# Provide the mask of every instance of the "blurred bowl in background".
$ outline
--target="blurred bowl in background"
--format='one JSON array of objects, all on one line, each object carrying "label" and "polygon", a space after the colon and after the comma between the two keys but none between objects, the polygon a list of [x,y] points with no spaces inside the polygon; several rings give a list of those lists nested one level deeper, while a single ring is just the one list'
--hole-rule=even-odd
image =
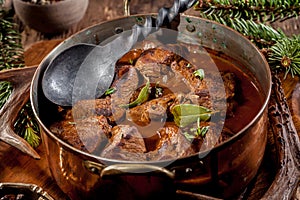
[{"label": "blurred bowl in background", "polygon": [[13,0],[13,5],[16,13],[19,19],[26,25],[40,32],[45,33],[58,33],[68,29],[80,21],[83,17],[86,11],[88,6],[89,0],[65,0],[45,5],[40,5],[28,2],[21,0]]}]

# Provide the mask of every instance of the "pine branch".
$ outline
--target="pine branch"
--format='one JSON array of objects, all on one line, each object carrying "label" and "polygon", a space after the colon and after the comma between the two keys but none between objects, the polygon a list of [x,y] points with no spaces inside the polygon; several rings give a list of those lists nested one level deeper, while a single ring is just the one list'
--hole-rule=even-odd
[{"label": "pine branch", "polygon": [[292,77],[294,77],[294,75],[300,75],[300,35],[289,38],[283,38],[277,41],[277,43],[271,47],[269,52],[268,55],[268,59],[270,66],[274,69],[285,70],[285,74],[284,79],[288,75],[286,74],[291,73]]},{"label": "pine branch", "polygon": [[16,24],[12,23],[12,20],[10,16],[6,18],[6,11],[1,10],[0,13],[0,16],[4,15],[2,16],[4,17],[0,19],[0,46],[1,50],[0,57],[0,70],[7,69],[9,69],[19,67],[24,67],[23,49],[21,43],[21,36],[17,30],[16,32]]},{"label": "pine branch", "polygon": [[235,18],[242,19],[240,18],[251,20],[258,22],[267,22],[265,21],[273,22],[278,20],[282,21],[294,17],[298,17],[300,13],[300,4],[299,0],[253,0],[199,0],[199,2],[195,9],[201,11],[204,15],[209,16],[213,14],[219,17]]},{"label": "pine branch", "polygon": [[[14,24],[9,12],[4,10],[0,10],[0,46],[1,50],[0,57],[0,70],[13,68],[18,67],[24,67],[24,54],[23,49],[21,43],[21,36],[17,29],[16,23]],[[29,101],[21,110],[17,119],[14,125],[14,129],[17,134],[21,136],[33,147],[37,147],[40,143],[40,138],[38,135],[39,131],[38,124],[34,116]],[[0,81],[0,110],[7,101],[11,94],[13,90],[12,84],[6,81]]]},{"label": "pine branch", "polygon": [[21,110],[19,114],[19,116],[14,125],[14,127],[15,131],[27,141],[32,147],[36,148],[40,143],[40,137],[38,136],[39,130],[38,124],[34,116],[33,111],[32,111],[30,102],[28,102]]},{"label": "pine branch", "polygon": [[[285,78],[289,72],[294,78],[294,75],[300,75],[300,36],[294,36],[293,38],[289,38],[279,29],[275,29],[271,26],[259,22],[262,18],[262,16],[265,16],[264,21],[266,24],[267,20],[272,21],[280,18],[282,20],[286,19],[284,15],[289,13],[289,17],[294,16],[298,16],[300,8],[300,3],[298,0],[291,2],[287,0],[251,0],[248,1],[244,0],[241,1],[237,0],[228,0],[202,1],[200,0],[196,6],[196,10],[200,10],[200,16],[220,23],[232,28],[239,32],[256,44],[256,46],[267,53],[266,55],[270,65],[271,69],[285,70]],[[292,10],[286,10],[287,8]]]},{"label": "pine branch", "polygon": [[288,37],[280,30],[276,30],[270,26],[264,24],[258,23],[253,22],[255,21],[235,18],[235,19],[223,17],[219,17],[213,14],[209,15],[211,16],[205,16],[205,18],[207,18],[211,20],[213,20],[229,27],[237,31],[242,34],[257,45],[260,48],[266,48],[272,46],[280,39]]},{"label": "pine branch", "polygon": [[0,109],[1,109],[8,99],[12,92],[12,88],[13,90],[11,83],[10,83],[6,81],[2,81],[1,83],[0,81]]}]

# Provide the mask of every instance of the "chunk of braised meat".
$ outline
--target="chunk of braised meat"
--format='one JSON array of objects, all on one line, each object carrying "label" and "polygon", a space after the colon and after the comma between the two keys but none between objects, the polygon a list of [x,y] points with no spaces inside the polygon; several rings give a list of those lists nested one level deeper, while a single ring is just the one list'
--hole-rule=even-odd
[{"label": "chunk of braised meat", "polygon": [[128,113],[131,120],[138,125],[143,126],[149,125],[151,121],[164,121],[168,116],[168,109],[170,106],[174,101],[176,97],[175,94],[171,93],[155,99],[153,99],[135,107],[131,108]]},{"label": "chunk of braised meat", "polygon": [[134,49],[132,50],[131,50],[125,54],[118,60],[116,64],[118,68],[119,67],[123,65],[131,65],[135,64],[136,60],[140,57],[143,52],[143,49]]},{"label": "chunk of braised meat", "polygon": [[[192,76],[188,79],[192,86],[195,87],[195,90],[185,96],[186,99],[193,99],[193,103],[204,106],[213,110],[224,112],[222,115],[225,115],[225,111],[228,118],[229,117],[233,116],[234,110],[237,105],[236,96],[237,85],[236,78],[235,74],[230,72],[223,72],[215,71],[205,71],[205,81],[199,82],[201,81]],[[197,100],[194,98],[190,98],[195,95],[198,96]],[[220,78],[216,78],[216,76],[221,76]],[[213,93],[213,96],[209,95]]]},{"label": "chunk of braised meat", "polygon": [[221,75],[224,82],[225,89],[226,95],[226,99],[229,100],[233,99],[235,97],[236,89],[236,75],[234,73],[230,72],[222,72]]},{"label": "chunk of braised meat", "polygon": [[74,120],[65,120],[55,123],[50,126],[50,131],[57,135],[60,138],[76,148],[88,152],[92,152],[100,150],[107,144],[109,136],[111,138],[111,128],[105,116],[91,116],[86,118],[78,120],[72,121]]},{"label": "chunk of braised meat", "polygon": [[140,57],[144,50],[142,49],[133,49],[122,56],[116,63],[116,79],[120,79],[118,78],[121,77],[126,73],[128,72],[130,68],[132,68],[135,64],[138,58]]},{"label": "chunk of braised meat", "polygon": [[107,97],[103,99],[85,100],[81,100],[76,103],[72,108],[72,114],[74,118],[74,119],[78,119],[85,118],[90,116],[103,115],[107,117],[112,115],[111,102],[111,98],[107,96]]},{"label": "chunk of braised meat", "polygon": [[145,63],[153,63],[164,64],[170,66],[172,62],[173,62],[180,59],[180,56],[176,54],[171,51],[161,48],[153,48],[145,50],[137,60],[135,64],[135,67],[139,69],[142,73],[143,70],[143,67]]},{"label": "chunk of braised meat", "polygon": [[142,53],[140,58],[137,59],[135,66],[144,76],[149,77],[151,82],[158,82],[163,86],[168,88],[174,92],[182,92],[187,93],[192,92],[199,96],[199,104],[204,106],[211,107],[210,97],[206,83],[198,77],[193,74],[198,69],[187,61],[171,51],[164,49],[158,48],[146,50]]},{"label": "chunk of braised meat", "polygon": [[127,125],[118,125],[113,127],[112,132],[112,136],[109,141],[107,145],[103,150],[101,154],[102,157],[121,160],[136,161],[145,161],[146,159],[145,155],[146,149],[145,143],[143,138],[136,127]]},{"label": "chunk of braised meat", "polygon": [[[232,117],[236,106],[237,106],[236,96],[237,88],[238,87],[236,77],[234,73],[230,72],[220,72],[220,73],[222,80],[216,81],[216,76],[219,76],[219,71],[214,71],[216,72],[207,72],[207,76],[206,77],[208,85],[210,89],[210,93],[214,94],[213,97],[214,106],[214,110],[221,110],[226,109],[226,116],[228,117]],[[218,73],[217,75],[215,74]]]},{"label": "chunk of braised meat", "polygon": [[103,99],[85,100],[78,101],[73,107],[71,113],[74,119],[83,119],[92,116],[102,116],[100,115],[107,117],[111,123],[122,120],[125,116],[125,110],[118,107],[113,107],[111,103],[111,97],[108,96]]},{"label": "chunk of braised meat", "polygon": [[193,92],[196,93],[199,91],[207,90],[208,88],[206,82],[207,81],[202,80],[197,76],[195,76],[194,72],[199,69],[187,61],[183,59],[182,59],[178,62],[172,62],[172,64],[171,66],[174,72],[176,73],[180,73],[181,75],[184,79],[190,86],[191,87]]},{"label": "chunk of braised meat", "polygon": [[199,105],[204,106],[208,108],[212,108],[213,106],[212,105],[210,93],[207,84],[205,80],[202,80],[198,77],[194,75],[194,73],[197,69],[197,68],[185,60],[183,59],[178,62],[173,62],[171,66],[176,75],[178,80],[183,80],[186,84],[190,90],[190,94],[194,94],[198,96],[198,101],[193,103],[195,103]]},{"label": "chunk of braised meat", "polygon": [[222,76],[224,83],[226,95],[227,111],[227,117],[233,117],[235,109],[238,104],[237,99],[236,101],[237,83],[237,79],[235,74],[231,72],[225,72],[227,73],[222,73]]},{"label": "chunk of braised meat", "polygon": [[133,67],[132,65],[123,65],[116,67],[116,78],[118,79],[123,76],[127,73],[128,73],[129,69]]},{"label": "chunk of braised meat", "polygon": [[112,85],[116,90],[111,96],[112,100],[112,104],[119,105],[124,104],[128,104],[129,102],[130,97],[134,94],[135,90],[139,87],[140,81],[139,75],[137,69],[133,68],[129,68],[127,73],[126,73],[121,77],[115,81]]},{"label": "chunk of braised meat", "polygon": [[174,73],[170,67],[171,62],[175,59],[178,59],[178,56],[171,52],[163,49],[155,48],[156,49],[151,49],[145,50],[142,54],[138,59],[134,67],[139,70],[140,73],[146,77],[149,78],[150,82],[155,83],[159,82],[161,84],[165,83],[173,77],[174,77]]},{"label": "chunk of braised meat", "polygon": [[158,130],[159,137],[160,137],[156,146],[155,150],[148,152],[147,155],[148,160],[160,160],[171,159],[175,159],[193,154],[195,152],[191,146],[191,142],[188,141],[179,128],[175,125],[168,124],[167,126],[163,127]]}]

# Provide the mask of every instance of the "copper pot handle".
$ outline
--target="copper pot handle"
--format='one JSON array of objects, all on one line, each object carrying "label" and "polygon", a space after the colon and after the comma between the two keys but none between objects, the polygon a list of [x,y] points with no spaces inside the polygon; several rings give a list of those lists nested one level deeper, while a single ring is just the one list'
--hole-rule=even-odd
[{"label": "copper pot handle", "polygon": [[[108,178],[112,176],[127,175],[137,174],[142,175],[147,173],[151,173],[151,175],[162,176],[170,180],[170,181],[174,181],[175,177],[175,173],[174,173],[170,171],[165,168],[153,165],[147,164],[115,164],[108,166],[106,166],[102,164],[91,161],[85,160],[87,161],[83,161],[83,163],[84,167],[88,169],[91,173],[98,175],[103,179]],[[221,200],[221,199],[214,197],[196,193],[185,191],[180,190],[176,190],[176,194],[184,199],[185,198],[199,200]]]},{"label": "copper pot handle", "polygon": [[83,164],[87,170],[88,169],[91,173],[97,174],[102,178],[107,178],[113,176],[123,175],[134,174],[145,174],[149,173],[152,175],[163,176],[167,178],[172,180],[175,178],[175,174],[172,172],[162,167],[157,166],[148,164],[134,164],[136,163],[130,164],[115,164],[107,166],[106,166],[102,164],[85,160],[87,161],[83,161]]}]

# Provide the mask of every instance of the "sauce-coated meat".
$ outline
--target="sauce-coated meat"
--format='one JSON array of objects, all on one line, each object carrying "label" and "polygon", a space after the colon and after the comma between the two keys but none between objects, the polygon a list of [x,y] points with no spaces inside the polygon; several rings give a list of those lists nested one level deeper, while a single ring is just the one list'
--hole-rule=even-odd
[{"label": "sauce-coated meat", "polygon": [[[254,102],[243,99],[243,87],[247,86],[247,92],[257,92],[255,87],[251,88],[251,83],[243,73],[227,65],[231,64],[215,57],[213,59],[205,57],[201,54],[193,55],[189,58],[196,57],[200,64],[192,64],[188,60],[171,51],[172,48],[176,50],[176,46],[161,48],[136,49],[129,52],[116,63],[116,72],[114,80],[111,86],[112,93],[104,95],[100,99],[83,100],[76,103],[72,109],[67,109],[66,113],[60,112],[63,119],[50,125],[50,130],[63,140],[76,148],[105,158],[132,161],[153,161],[179,158],[191,155],[203,150],[211,149],[217,144],[227,140],[243,127],[247,122],[235,123],[236,113],[240,115],[238,119],[242,119],[243,108]],[[198,109],[211,112],[209,118],[201,118]],[[211,70],[216,65],[226,68],[220,74],[218,70]],[[205,76],[201,77],[197,72],[205,65]],[[188,48],[178,47],[182,54],[190,53]],[[191,105],[196,105],[195,110],[184,110]],[[212,114],[216,120],[212,121]],[[221,81],[216,81],[219,76]],[[222,121],[226,116],[226,122]],[[176,116],[180,120],[175,120]],[[171,110],[176,108],[180,110]],[[234,125],[239,127],[230,127]]]}]

